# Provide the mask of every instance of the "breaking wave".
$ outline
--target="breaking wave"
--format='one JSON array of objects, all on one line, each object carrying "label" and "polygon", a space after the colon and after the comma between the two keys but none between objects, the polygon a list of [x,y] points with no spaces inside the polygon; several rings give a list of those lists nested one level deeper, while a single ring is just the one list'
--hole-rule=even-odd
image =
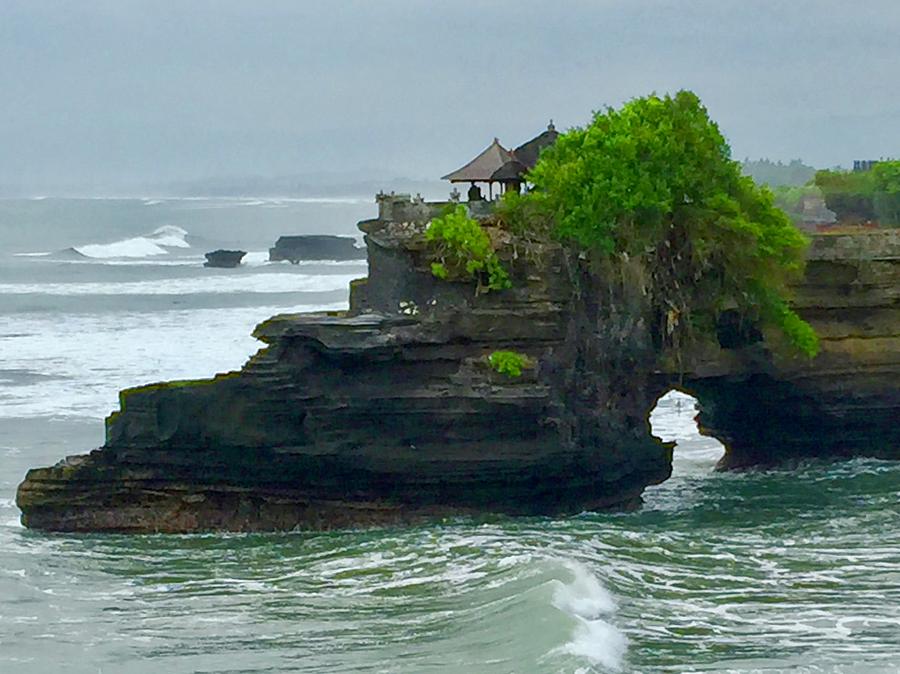
[{"label": "breaking wave", "polygon": [[553,596],[553,606],[577,621],[572,637],[560,650],[565,653],[586,659],[591,663],[612,671],[621,671],[628,644],[626,636],[606,619],[613,615],[617,608],[614,598],[603,586],[597,577],[582,564],[575,562],[565,564],[573,575],[573,580],[567,584],[557,581],[558,585]]},{"label": "breaking wave", "polygon": [[150,235],[135,237],[105,244],[88,244],[67,249],[87,258],[103,259],[112,258],[142,258],[168,254],[172,248],[183,249],[190,248],[190,244],[185,240],[189,233],[178,226],[166,225],[155,229]]}]

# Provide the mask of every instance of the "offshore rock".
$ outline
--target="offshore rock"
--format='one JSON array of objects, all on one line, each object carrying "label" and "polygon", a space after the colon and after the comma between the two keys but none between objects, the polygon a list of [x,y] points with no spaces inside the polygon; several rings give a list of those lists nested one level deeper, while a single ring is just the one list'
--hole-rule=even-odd
[{"label": "offshore rock", "polygon": [[242,260],[247,251],[219,249],[205,254],[206,261],[204,264],[205,267],[223,268],[234,268],[240,266]]},{"label": "offshore rock", "polygon": [[269,261],[289,261],[293,264],[307,260],[349,260],[365,258],[366,252],[364,248],[357,247],[353,237],[325,235],[280,236],[274,247],[269,249]]},{"label": "offshore rock", "polygon": [[[676,385],[700,397],[704,430],[728,442],[725,466],[747,466],[811,455],[873,455],[897,458],[897,377],[900,371],[897,283],[898,241],[895,232],[817,238],[796,305],[823,337],[822,354],[813,361],[777,356],[772,336],[723,324],[719,342],[687,355],[680,369],[655,348],[638,269],[605,280],[585,272],[557,246],[522,242],[489,227],[514,282],[511,290],[476,295],[473,284],[441,282],[430,274],[422,219],[392,219],[383,217],[359,224],[366,236],[370,277],[351,283],[350,312],[276,316],[257,327],[254,335],[266,344],[241,370],[203,381],[156,384],[122,391],[119,411],[108,417],[106,444],[97,451],[29,472],[16,497],[26,526],[59,531],[169,532],[316,529],[381,524],[473,513],[555,514],[638,505],[643,489],[670,476],[672,447],[650,435],[648,415],[659,396]],[[534,364],[519,377],[508,377],[491,370],[487,357],[495,350],[521,351]]]}]

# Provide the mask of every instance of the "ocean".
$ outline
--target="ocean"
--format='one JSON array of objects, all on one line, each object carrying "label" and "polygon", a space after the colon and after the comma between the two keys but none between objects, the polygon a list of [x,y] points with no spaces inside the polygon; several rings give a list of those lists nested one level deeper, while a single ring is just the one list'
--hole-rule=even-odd
[{"label": "ocean", "polygon": [[[673,478],[646,492],[644,508],[630,513],[583,513],[572,517],[452,519],[414,527],[319,533],[103,536],[46,534],[21,528],[14,491],[27,470],[103,444],[103,418],[117,406],[118,389],[155,381],[202,377],[238,368],[261,345],[249,335],[254,325],[274,313],[346,307],[348,280],[365,275],[364,262],[267,263],[266,249],[282,234],[327,233],[359,236],[355,222],[375,215],[373,199],[0,199],[0,673],[17,673],[457,672],[461,673],[802,672],[857,674],[900,672],[900,464],[873,460],[809,461],[784,469],[722,474],[712,470],[723,448],[695,430],[693,398],[675,391],[661,399],[651,419],[655,435],[677,441]],[[221,247],[247,250],[246,264],[237,269],[204,269],[202,253]]]}]

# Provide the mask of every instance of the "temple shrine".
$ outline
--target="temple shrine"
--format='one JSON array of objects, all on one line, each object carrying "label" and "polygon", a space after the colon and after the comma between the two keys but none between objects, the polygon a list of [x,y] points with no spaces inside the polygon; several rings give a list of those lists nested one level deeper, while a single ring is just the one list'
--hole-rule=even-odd
[{"label": "temple shrine", "polygon": [[496,136],[490,145],[473,159],[462,167],[446,175],[442,179],[455,183],[471,183],[467,195],[469,201],[480,201],[484,198],[479,184],[488,184],[488,200],[493,200],[494,184],[498,185],[500,193],[512,190],[517,192],[521,190],[527,172],[535,166],[542,150],[554,144],[559,134],[551,120],[546,130],[513,150],[508,150],[502,146]]}]

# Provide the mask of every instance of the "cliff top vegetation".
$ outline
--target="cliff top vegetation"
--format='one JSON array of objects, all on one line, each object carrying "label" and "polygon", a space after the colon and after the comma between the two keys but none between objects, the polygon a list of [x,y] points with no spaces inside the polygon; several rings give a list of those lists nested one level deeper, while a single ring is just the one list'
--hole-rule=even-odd
[{"label": "cliff top vegetation", "polygon": [[745,320],[779,328],[790,344],[809,356],[817,354],[818,340],[813,330],[788,305],[788,284],[802,274],[808,240],[774,204],[772,192],[741,173],[741,165],[732,159],[727,142],[695,94],[684,90],[672,96],[651,95],[595,113],[590,123],[563,133],[526,177],[533,187],[527,194],[507,193],[499,211],[502,221],[513,231],[530,237],[551,236],[578,250],[580,255],[596,263],[641,266],[646,284],[644,291],[652,307],[654,328],[662,346],[679,348],[702,334],[713,334],[720,314],[736,309]]}]

